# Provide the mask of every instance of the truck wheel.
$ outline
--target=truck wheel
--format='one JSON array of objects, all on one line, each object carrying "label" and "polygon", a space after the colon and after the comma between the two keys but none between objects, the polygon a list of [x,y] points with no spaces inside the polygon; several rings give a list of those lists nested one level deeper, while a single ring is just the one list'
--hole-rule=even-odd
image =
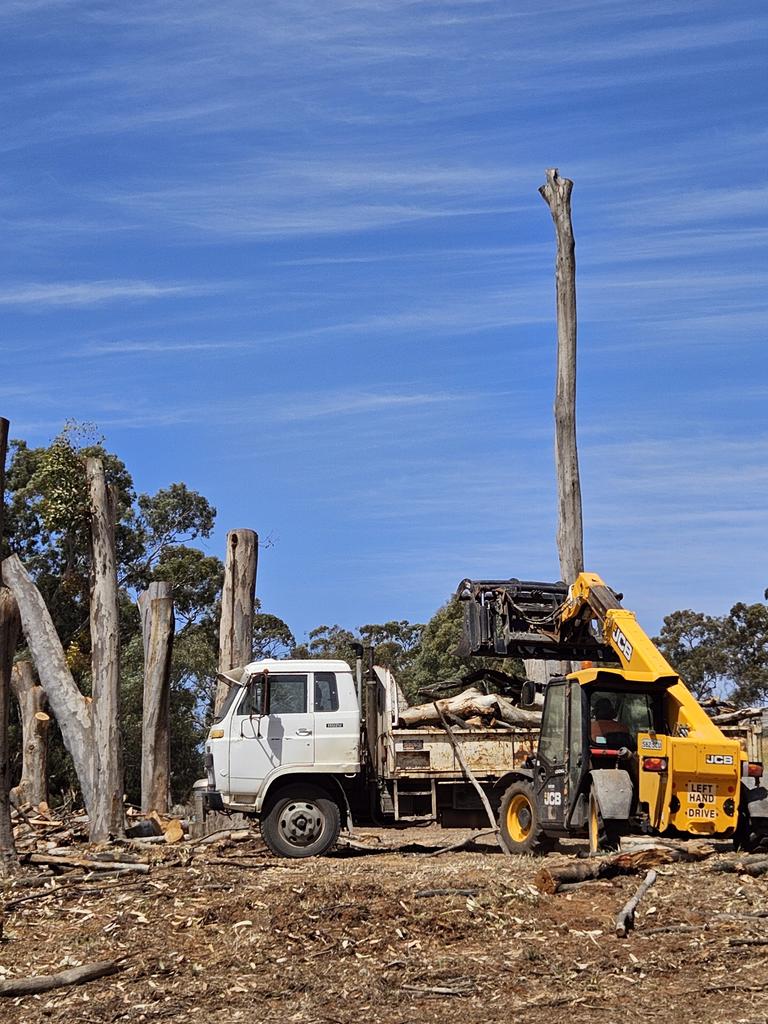
[{"label": "truck wheel", "polygon": [[590,854],[594,855],[600,852],[615,851],[619,849],[620,843],[620,834],[618,828],[612,823],[606,823],[602,816],[597,799],[593,791],[589,793],[588,830],[590,849]]},{"label": "truck wheel", "polygon": [[540,825],[540,820],[534,790],[529,782],[516,782],[509,786],[502,798],[499,814],[499,822],[501,837],[505,847],[511,853],[531,853],[542,847],[543,834]]},{"label": "truck wheel", "polygon": [[335,847],[340,831],[341,818],[338,805],[325,791],[318,787],[308,785],[292,787],[281,792],[262,819],[261,824],[262,837],[270,850],[278,856],[297,858],[323,855]]}]

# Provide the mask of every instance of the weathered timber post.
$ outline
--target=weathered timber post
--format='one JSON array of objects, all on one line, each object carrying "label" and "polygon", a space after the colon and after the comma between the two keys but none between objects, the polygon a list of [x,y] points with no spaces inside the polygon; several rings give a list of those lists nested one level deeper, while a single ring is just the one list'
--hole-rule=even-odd
[{"label": "weathered timber post", "polygon": [[93,760],[96,797],[90,823],[90,837],[95,843],[124,833],[123,787],[120,719],[119,613],[115,543],[115,518],[114,497],[107,486],[102,461],[97,458],[86,458],[86,472],[91,510],[91,572],[90,625],[92,652],[93,730]]},{"label": "weathered timber post", "polygon": [[[0,562],[0,875],[4,877],[14,873],[19,863],[14,844],[10,810],[10,761],[9,738],[10,686],[11,671],[20,629],[19,611],[12,592],[2,584],[2,566]],[[0,546],[3,539],[5,469],[9,422],[6,418],[0,418]]]},{"label": "weathered timber post", "polygon": [[582,508],[576,432],[577,320],[576,293],[575,246],[572,224],[570,199],[573,181],[559,177],[557,169],[546,169],[547,181],[539,190],[550,210],[555,227],[557,245],[556,264],[557,348],[556,390],[554,410],[555,418],[555,457],[558,488],[558,515],[557,542],[562,578],[569,586],[583,569],[583,537]]},{"label": "weathered timber post", "polygon": [[28,803],[36,807],[48,801],[47,758],[50,717],[45,710],[47,699],[44,691],[35,678],[33,663],[27,659],[14,664],[11,679],[11,688],[19,706],[22,731],[22,745],[23,759],[20,783],[11,791],[12,798],[19,804]]},{"label": "weathered timber post", "polygon": [[146,813],[153,810],[165,815],[169,808],[170,774],[170,678],[174,625],[173,601],[170,582],[152,582],[140,596],[138,602],[141,615],[144,649],[144,675],[141,777],[141,810]]},{"label": "weathered timber post", "polygon": [[[258,552],[258,535],[253,531],[246,528],[228,532],[219,639],[219,671],[223,672],[247,664],[252,657],[254,605]],[[219,712],[227,696],[228,686],[219,682],[215,696],[214,713]]]}]

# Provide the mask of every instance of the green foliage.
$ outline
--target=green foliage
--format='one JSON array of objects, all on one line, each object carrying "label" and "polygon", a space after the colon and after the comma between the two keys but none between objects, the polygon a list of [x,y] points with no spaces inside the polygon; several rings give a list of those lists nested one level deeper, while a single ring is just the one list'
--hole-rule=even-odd
[{"label": "green foliage", "polygon": [[727,674],[734,681],[733,699],[743,704],[764,703],[768,697],[768,605],[761,603],[749,604],[737,603],[731,609],[724,623],[724,638],[728,661]]},{"label": "green foliage", "polygon": [[698,698],[717,692],[738,704],[760,704],[768,699],[768,605],[737,603],[723,617],[712,617],[688,610],[675,612],[665,618],[660,636],[654,639],[658,647]]},{"label": "green foliage", "polygon": [[261,601],[257,598],[255,602],[255,609],[253,631],[253,652],[254,660],[265,658],[283,658],[291,656],[296,646],[294,635],[287,624],[282,619],[275,615],[261,611]]},{"label": "green foliage", "polygon": [[489,668],[513,674],[523,674],[522,664],[516,659],[495,659],[461,656],[458,651],[463,625],[463,608],[461,602],[454,597],[441,607],[423,628],[419,647],[415,653],[410,674],[405,680],[403,687],[409,700],[415,700],[420,688],[451,680],[457,680],[462,676],[479,668]]},{"label": "green foliage", "polygon": [[654,638],[654,642],[662,653],[683,679],[688,687],[698,699],[711,696],[727,673],[727,658],[723,643],[723,620],[689,610],[679,610],[666,616],[659,636]]}]

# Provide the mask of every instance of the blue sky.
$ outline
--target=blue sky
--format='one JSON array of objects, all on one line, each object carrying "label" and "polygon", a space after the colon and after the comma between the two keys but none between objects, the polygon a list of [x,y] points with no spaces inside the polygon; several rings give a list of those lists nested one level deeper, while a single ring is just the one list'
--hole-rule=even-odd
[{"label": "blue sky", "polygon": [[587,565],[623,592],[649,628],[678,606],[722,613],[736,600],[759,600],[768,582],[765,548],[768,471],[766,82],[768,15],[761,4],[555,0],[544,8],[530,0],[325,0],[93,3],[84,0],[5,0],[0,4],[2,104],[0,222],[1,412],[30,444],[46,443],[68,418],[95,422],[146,492],[180,479],[204,493],[220,511],[208,551],[222,555],[225,530],[248,525],[272,541],[261,557],[258,590],[265,606],[288,620],[299,637],[316,624],[428,618],[464,575],[557,579],[553,456],[554,306],[552,223],[537,190],[549,165],[573,179],[580,325],[579,422]]}]

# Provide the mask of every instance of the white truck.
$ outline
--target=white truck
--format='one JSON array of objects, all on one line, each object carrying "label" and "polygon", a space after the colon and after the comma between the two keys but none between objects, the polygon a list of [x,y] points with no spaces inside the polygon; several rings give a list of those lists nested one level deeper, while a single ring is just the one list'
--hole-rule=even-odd
[{"label": "white truck", "polygon": [[342,827],[369,824],[398,827],[436,822],[445,827],[481,827],[489,822],[476,782],[497,814],[504,793],[535,748],[535,728],[473,727],[447,729],[441,726],[398,727],[404,700],[391,671],[371,665],[363,676],[361,656],[354,671],[342,660],[260,660],[225,675],[232,688],[220,715],[209,732],[205,753],[207,778],[195,784],[206,811],[239,812],[259,819],[264,840],[274,853],[290,858],[324,854],[335,845]]}]

